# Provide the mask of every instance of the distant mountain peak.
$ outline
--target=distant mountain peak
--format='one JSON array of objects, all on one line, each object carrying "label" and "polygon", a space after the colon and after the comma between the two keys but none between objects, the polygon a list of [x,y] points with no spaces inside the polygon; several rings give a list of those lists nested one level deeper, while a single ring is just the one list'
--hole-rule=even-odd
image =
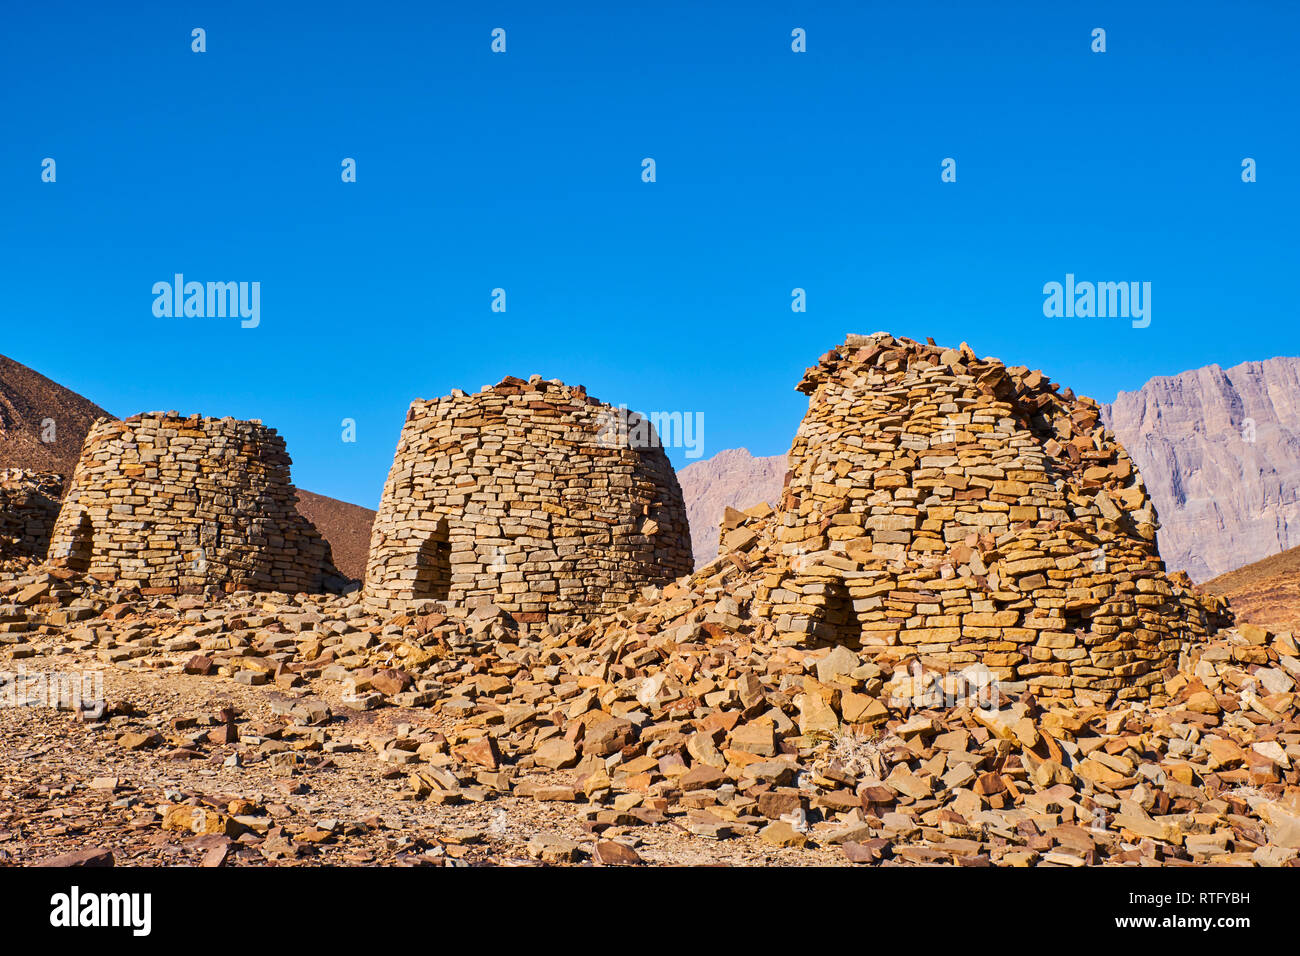
[{"label": "distant mountain peak", "polygon": [[686,502],[696,568],[717,557],[720,522],[726,507],[744,509],[762,502],[777,506],[784,484],[786,469],[786,456],[755,457],[745,447],[721,450],[710,458],[690,464],[677,473]]}]

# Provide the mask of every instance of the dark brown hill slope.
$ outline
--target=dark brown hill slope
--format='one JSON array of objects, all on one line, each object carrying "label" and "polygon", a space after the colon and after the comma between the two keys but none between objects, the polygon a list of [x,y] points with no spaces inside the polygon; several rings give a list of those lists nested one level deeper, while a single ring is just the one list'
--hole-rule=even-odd
[{"label": "dark brown hill slope", "polygon": [[70,475],[75,468],[85,436],[95,420],[110,414],[88,400],[27,367],[0,354],[0,466],[25,468]]},{"label": "dark brown hill slope", "polygon": [[335,565],[344,575],[363,580],[370,541],[371,527],[376,515],[374,510],[298,489],[298,511],[310,521],[330,544]]}]

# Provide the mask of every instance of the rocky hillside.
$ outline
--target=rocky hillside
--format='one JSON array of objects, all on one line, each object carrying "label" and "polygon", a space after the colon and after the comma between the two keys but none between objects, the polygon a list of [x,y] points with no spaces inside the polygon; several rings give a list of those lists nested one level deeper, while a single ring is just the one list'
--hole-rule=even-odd
[{"label": "rocky hillside", "polygon": [[[76,466],[85,437],[95,420],[111,414],[87,399],[19,363],[0,354],[0,467],[25,468],[70,476]],[[312,522],[331,545],[336,567],[346,575],[360,579],[363,575],[375,511],[299,490],[299,511]]]},{"label": "rocky hillside", "polygon": [[1300,631],[1300,546],[1269,557],[1210,580],[1203,585],[1204,591],[1228,599],[1238,620],[1279,631]]},{"label": "rocky hillside", "polygon": [[363,579],[370,542],[370,533],[376,511],[298,489],[298,511],[309,520],[330,544],[335,565],[343,574],[359,580]]},{"label": "rocky hillside", "polygon": [[1167,377],[1153,378],[1136,392],[1121,392],[1114,403],[1103,407],[1103,417],[1136,463],[1154,501],[1163,526],[1158,538],[1161,552],[1170,570],[1185,569],[1195,581],[1203,581],[1300,544],[1300,358],[1281,357],[1224,368],[1214,365]]},{"label": "rocky hillside", "polygon": [[762,502],[775,506],[780,495],[786,470],[786,456],[754,457],[745,448],[723,450],[709,459],[693,463],[677,473],[686,502],[692,542],[692,549],[697,569],[717,556],[719,524],[727,507],[743,509]]}]

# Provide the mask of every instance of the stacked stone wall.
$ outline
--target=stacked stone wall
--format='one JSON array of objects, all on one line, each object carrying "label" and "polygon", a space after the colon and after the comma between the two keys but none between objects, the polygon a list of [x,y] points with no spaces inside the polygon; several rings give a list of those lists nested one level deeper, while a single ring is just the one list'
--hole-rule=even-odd
[{"label": "stacked stone wall", "polygon": [[494,604],[525,624],[581,619],[628,604],[644,586],[662,584],[691,571],[693,565],[684,501],[674,471],[644,418],[596,401],[582,389],[536,376],[527,381],[511,377],[474,395],[458,391],[435,401],[417,400],[410,408],[373,528],[364,599],[371,608],[403,611],[422,601],[437,600],[473,608]]}]

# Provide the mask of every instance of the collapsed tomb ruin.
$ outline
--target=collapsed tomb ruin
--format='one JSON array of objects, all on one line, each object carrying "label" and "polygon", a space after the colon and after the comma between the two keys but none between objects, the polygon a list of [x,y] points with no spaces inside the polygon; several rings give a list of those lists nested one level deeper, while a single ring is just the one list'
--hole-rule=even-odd
[{"label": "collapsed tomb ruin", "polygon": [[346,582],[333,566],[329,545],[298,511],[284,439],[260,422],[154,412],[120,420],[101,417],[90,429],[54,529],[49,551],[50,564],[79,571],[92,578],[152,594],[198,593],[206,589],[301,592],[337,591]]},{"label": "collapsed tomb ruin", "polygon": [[1133,462],[1100,420],[1098,404],[1049,382],[1043,373],[977,356],[969,347],[947,348],[879,334],[851,336],[807,371],[797,388],[809,396],[809,407],[792,443],[785,488],[776,511],[723,528],[722,553],[742,561],[758,582],[751,612],[771,620],[777,632],[808,642],[893,650],[945,671],[981,664],[1000,680],[1024,682],[1037,697],[1099,704],[1115,699],[1158,699],[1182,649],[1228,621],[1222,607],[1192,591],[1184,576],[1168,576],[1156,548],[1157,515]]},{"label": "collapsed tomb ruin", "polygon": [[25,558],[40,561],[46,557],[63,490],[63,477],[59,474],[14,468],[0,469],[0,559]]},{"label": "collapsed tomb ruin", "polygon": [[628,604],[643,586],[665,584],[693,568],[685,506],[675,473],[652,431],[647,442],[641,416],[600,403],[578,387],[534,376],[527,381],[512,376],[474,395],[456,389],[450,396],[411,404],[373,528],[364,597],[371,609],[404,611],[423,601],[436,600],[473,609],[494,604],[525,625],[581,619]]}]

